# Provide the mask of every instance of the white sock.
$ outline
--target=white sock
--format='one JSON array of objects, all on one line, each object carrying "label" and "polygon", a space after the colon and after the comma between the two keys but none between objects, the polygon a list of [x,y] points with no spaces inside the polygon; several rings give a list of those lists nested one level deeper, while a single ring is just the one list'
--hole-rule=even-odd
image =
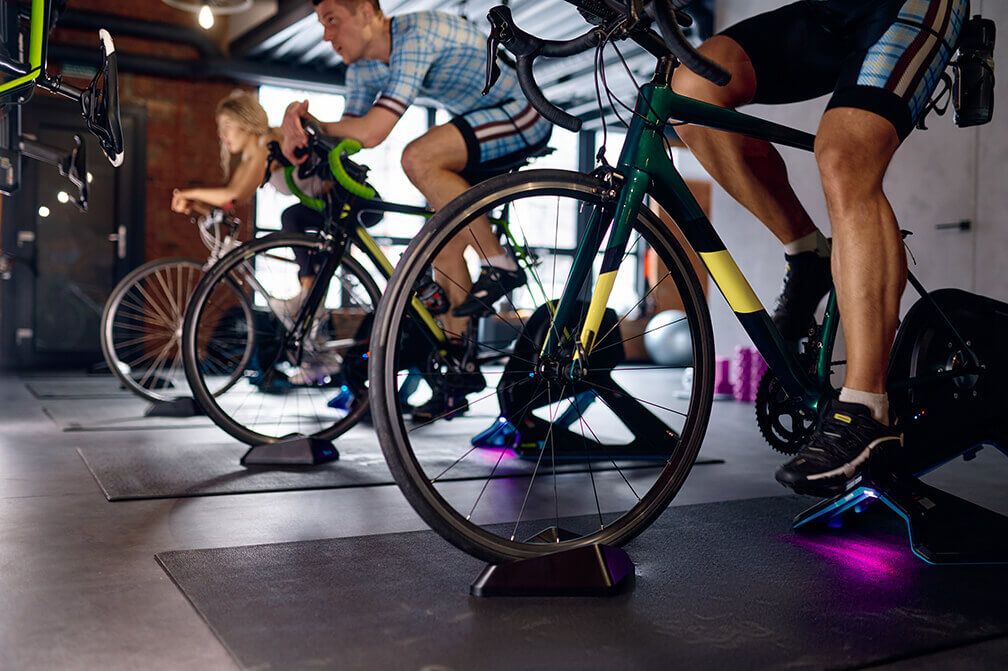
[{"label": "white sock", "polygon": [[497,256],[489,257],[481,262],[481,265],[485,267],[492,267],[504,270],[512,271],[517,269],[518,267],[516,263],[509,254],[505,254]]},{"label": "white sock", "polygon": [[889,404],[887,394],[883,393],[879,394],[856,390],[843,387],[840,394],[839,401],[846,403],[851,403],[863,405],[869,408],[874,419],[884,425],[889,427]]},{"label": "white sock", "polygon": [[830,257],[830,243],[818,228],[812,232],[785,245],[785,255],[793,255],[805,252],[816,251],[819,256],[825,258]]}]

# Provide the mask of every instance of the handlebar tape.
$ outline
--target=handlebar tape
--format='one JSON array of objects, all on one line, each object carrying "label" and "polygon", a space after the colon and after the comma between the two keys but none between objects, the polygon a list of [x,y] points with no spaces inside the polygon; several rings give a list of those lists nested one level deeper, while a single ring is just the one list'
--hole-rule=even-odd
[{"label": "handlebar tape", "polygon": [[581,53],[597,46],[600,36],[598,29],[593,29],[580,37],[569,41],[551,41],[538,39],[515,26],[510,9],[504,6],[498,6],[491,9],[488,16],[492,26],[503,29],[501,33],[501,42],[516,58],[516,74],[522,90],[529,102],[541,115],[552,123],[575,133],[581,129],[582,121],[557,107],[548,100],[535,80],[532,68],[535,58],[540,55],[552,57],[564,57]]},{"label": "handlebar tape", "polygon": [[342,187],[352,194],[367,199],[373,199],[377,193],[371,186],[356,181],[350,177],[342,163],[341,156],[344,152],[349,157],[362,149],[361,143],[355,139],[345,138],[338,143],[328,154],[329,165],[335,179]]},{"label": "handlebar tape", "polygon": [[659,30],[669,49],[680,62],[693,72],[717,85],[722,86],[726,85],[731,79],[730,73],[716,63],[705,57],[689,44],[682,32],[676,17],[676,10],[687,3],[682,0],[654,0],[653,7]]}]

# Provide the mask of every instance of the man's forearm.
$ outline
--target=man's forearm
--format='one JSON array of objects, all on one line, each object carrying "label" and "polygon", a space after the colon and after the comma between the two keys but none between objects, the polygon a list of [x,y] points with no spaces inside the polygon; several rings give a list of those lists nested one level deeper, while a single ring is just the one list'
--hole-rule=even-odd
[{"label": "man's forearm", "polygon": [[380,110],[373,110],[363,117],[344,117],[338,121],[320,124],[327,135],[356,139],[366,148],[375,147],[386,139],[397,118],[386,118],[382,116],[391,117],[391,113]]}]

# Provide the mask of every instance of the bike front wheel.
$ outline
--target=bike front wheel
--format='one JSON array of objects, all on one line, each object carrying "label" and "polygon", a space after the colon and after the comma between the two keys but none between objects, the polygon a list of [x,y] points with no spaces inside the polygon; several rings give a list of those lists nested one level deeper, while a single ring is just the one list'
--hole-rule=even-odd
[{"label": "bike front wheel", "polygon": [[[392,277],[376,317],[370,364],[372,415],[389,468],[415,510],[438,533],[464,551],[490,563],[525,558],[594,543],[623,545],[653,522],[678,491],[695,461],[709,417],[713,392],[713,336],[704,293],[684,249],[657,216],[643,208],[638,215],[597,335],[588,350],[577,343],[594,287],[590,277],[577,286],[570,276],[580,231],[612,219],[616,195],[596,177],[563,171],[537,169],[498,177],[473,188],[441,210],[413,240]],[[404,375],[416,375],[416,347],[402,345],[420,337],[412,305],[421,279],[430,275],[450,294],[465,295],[480,266],[501,251],[487,248],[478,229],[493,221],[525,276],[521,283],[462,327],[450,317],[443,318],[447,337],[459,342],[448,351],[470,348],[478,367],[446,373],[446,365],[421,368],[431,397],[458,388],[446,412],[411,423],[401,389]],[[630,355],[644,336],[646,319],[636,318],[655,293],[677,293],[683,306],[679,317],[654,328],[676,336],[681,362],[675,367],[631,362]],[[649,289],[640,291],[640,260],[649,246],[667,269]],[[577,297],[570,322],[562,329],[552,322],[560,298]],[[543,353],[544,335],[553,330],[559,343],[553,356]],[[444,250],[466,249],[461,269]],[[693,367],[692,379],[683,384],[684,366]],[[596,272],[601,264],[601,251],[593,259]]]},{"label": "bike front wheel", "polygon": [[[331,440],[353,426],[367,410],[366,357],[371,315],[381,295],[375,280],[347,250],[330,278],[315,277],[311,284],[323,282],[322,299],[308,322],[295,323],[310,290],[304,288],[302,277],[321,268],[325,257],[334,251],[321,236],[277,233],[246,242],[216,263],[197,286],[187,312],[183,333],[183,357],[186,375],[196,398],[213,421],[231,436],[250,445],[274,442],[297,434]],[[243,301],[253,307],[252,327],[246,331],[235,319],[237,307]],[[238,375],[239,381],[222,393],[212,393],[219,380]],[[252,356],[245,360],[238,353],[253,342]]]},{"label": "bike front wheel", "polygon": [[[129,273],[116,285],[105,304],[101,322],[101,346],[106,363],[124,387],[140,397],[153,402],[164,402],[187,394],[188,388],[183,369],[181,340],[184,317],[189,300],[203,275],[203,264],[194,259],[166,258],[146,263]],[[215,395],[224,391],[239,379],[236,374],[218,378],[209,391]],[[236,316],[247,324],[253,319],[251,309],[246,303],[239,303],[240,314]],[[239,353],[246,361],[251,354],[251,345]]]}]

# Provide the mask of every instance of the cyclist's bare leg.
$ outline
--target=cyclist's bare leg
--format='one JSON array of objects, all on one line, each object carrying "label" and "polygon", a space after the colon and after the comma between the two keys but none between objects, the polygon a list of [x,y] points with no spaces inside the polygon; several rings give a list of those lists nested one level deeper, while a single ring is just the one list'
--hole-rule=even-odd
[{"label": "cyclist's bare leg", "polygon": [[835,108],[826,112],[821,121],[816,141],[816,153],[833,230],[832,269],[847,349],[846,388],[873,393],[884,393],[887,366],[898,323],[900,301],[906,282],[907,273],[906,256],[897,220],[882,188],[883,177],[899,144],[899,138],[892,124],[881,116],[860,109]]},{"label": "cyclist's bare leg", "polygon": [[[815,226],[794,192],[789,182],[785,163],[775,148],[768,142],[698,126],[688,125],[675,128],[677,132],[707,171],[728,193],[757,217],[785,245],[813,232]],[[732,74],[731,81],[724,87],[718,86],[682,67],[676,70],[673,80],[673,89],[682,95],[732,109],[750,102],[756,93],[756,77],[751,62],[743,49],[731,38],[719,35],[708,39],[698,51],[727,68]]]},{"label": "cyclist's bare leg", "polygon": [[[468,157],[467,149],[462,135],[453,124],[445,124],[433,128],[407,145],[402,155],[402,166],[408,178],[426,198],[430,207],[438,210],[471,186],[458,174],[464,170]],[[444,288],[452,305],[459,305],[466,297],[471,286],[471,277],[463,255],[466,247],[470,247],[483,259],[506,254],[485,217],[480,217],[470,225],[471,236],[455,236],[436,258],[436,280]],[[450,312],[443,316],[443,324],[449,337],[462,338],[468,318],[453,317]]]}]

